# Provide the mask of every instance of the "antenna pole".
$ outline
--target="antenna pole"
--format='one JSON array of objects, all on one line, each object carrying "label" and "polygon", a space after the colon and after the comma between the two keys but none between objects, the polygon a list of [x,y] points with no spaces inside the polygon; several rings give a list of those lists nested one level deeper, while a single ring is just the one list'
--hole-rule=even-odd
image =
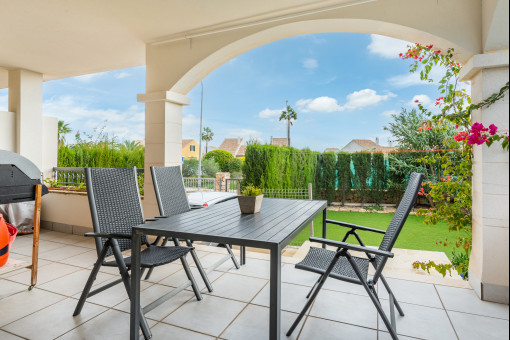
[{"label": "antenna pole", "polygon": [[203,93],[204,95],[203,81],[201,81],[201,98],[200,119],[200,123],[199,144],[199,154],[198,175],[198,190],[201,191],[201,176],[202,150],[202,129],[203,109]]}]

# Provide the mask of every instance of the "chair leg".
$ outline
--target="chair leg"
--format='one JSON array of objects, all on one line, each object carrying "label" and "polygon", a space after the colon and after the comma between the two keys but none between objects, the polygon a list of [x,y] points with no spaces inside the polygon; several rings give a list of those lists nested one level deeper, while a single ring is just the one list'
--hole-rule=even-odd
[{"label": "chair leg", "polygon": [[[203,268],[197,254],[196,253],[195,249],[192,249],[190,252],[193,259],[206,286],[209,292],[213,292],[213,289],[211,284],[206,273]],[[192,244],[190,240],[186,240],[186,243],[188,247],[192,247]]]},{"label": "chair leg", "polygon": [[203,300],[199,289],[193,275],[187,262],[185,256],[187,255],[183,255],[180,259],[186,274],[188,278],[191,282],[192,288],[195,294],[197,300],[199,301]]},{"label": "chair leg", "polygon": [[317,285],[320,281],[322,276],[320,276],[318,280],[315,283],[309,292],[306,297],[308,299],[311,295]]},{"label": "chair leg", "polygon": [[[226,248],[236,268],[236,269],[240,269],[240,264],[238,263],[237,259],[233,253],[230,246],[231,245],[225,244],[225,248]],[[241,247],[241,253],[240,251],[241,257],[241,265],[243,262],[243,248],[245,247]]]},{"label": "chair leg", "polygon": [[396,299],[385,278],[381,275],[380,277],[390,297],[393,297],[393,299],[395,306],[397,309],[400,315],[401,316],[405,316],[405,315],[401,307]]},{"label": "chair leg", "polygon": [[290,336],[298,325],[317,296],[320,290],[325,283],[330,274],[334,267],[337,262],[340,255],[336,255],[329,266],[324,274],[320,277],[319,282],[317,288],[313,292],[311,298],[309,298],[304,307],[294,322],[289,330],[286,334],[286,336]]},{"label": "chair leg", "polygon": [[104,245],[100,254],[90,274],[80,298],[73,314],[74,317],[80,314],[86,300],[89,294],[93,284],[97,276],[97,274],[103,262],[110,245],[108,240]]},{"label": "chair leg", "polygon": [[[359,269],[354,261],[351,256],[347,253],[347,258],[356,274],[358,277],[377,310],[388,330],[393,340],[398,340],[394,318],[392,318],[393,323],[389,320],[384,311],[381,305],[373,286],[370,287],[364,279]],[[392,308],[392,306],[389,307]]]}]

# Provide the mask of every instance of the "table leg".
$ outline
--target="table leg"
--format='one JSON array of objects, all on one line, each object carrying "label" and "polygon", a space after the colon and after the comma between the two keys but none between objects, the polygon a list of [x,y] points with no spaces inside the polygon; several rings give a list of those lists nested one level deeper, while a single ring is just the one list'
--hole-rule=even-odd
[{"label": "table leg", "polygon": [[272,340],[280,340],[281,316],[281,250],[279,246],[275,246],[277,247],[272,248],[270,254],[270,316],[269,339]]},{"label": "table leg", "polygon": [[[327,207],[323,210],[322,227],[322,238],[327,239],[327,225],[326,221],[327,217]],[[322,248],[326,248],[326,244],[324,244],[323,243]]]},{"label": "table leg", "polygon": [[140,281],[141,277],[140,266],[140,257],[141,239],[141,235],[134,230],[132,234],[131,244],[132,248],[131,255],[131,287],[130,298],[131,302],[130,315],[130,339],[132,340],[139,339],[139,328],[141,319],[140,310]]}]

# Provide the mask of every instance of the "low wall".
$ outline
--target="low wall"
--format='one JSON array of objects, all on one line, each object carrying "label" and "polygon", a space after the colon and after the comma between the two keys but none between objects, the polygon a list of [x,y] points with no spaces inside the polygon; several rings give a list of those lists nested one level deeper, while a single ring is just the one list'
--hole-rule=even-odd
[{"label": "low wall", "polygon": [[[66,191],[54,190],[50,189],[50,192],[42,198],[41,217],[41,227],[45,229],[74,234],[81,235],[85,233],[93,231],[93,227],[90,212],[87,192]],[[144,201],[142,196],[142,206]]]}]

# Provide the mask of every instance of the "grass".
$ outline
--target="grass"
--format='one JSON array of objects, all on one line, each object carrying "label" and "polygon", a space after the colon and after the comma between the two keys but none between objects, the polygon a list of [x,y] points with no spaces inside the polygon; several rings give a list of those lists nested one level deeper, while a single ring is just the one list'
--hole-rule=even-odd
[{"label": "grass", "polygon": [[[395,247],[397,248],[432,251],[440,251],[445,252],[449,257],[455,246],[445,246],[436,244],[437,240],[454,239],[457,233],[449,232],[445,222],[434,225],[427,225],[423,224],[424,218],[416,215],[410,215],[407,220],[400,235],[397,240]],[[327,215],[328,219],[336,220],[379,229],[386,230],[393,216],[391,213],[346,212],[332,211],[328,211]],[[384,235],[361,231],[359,234],[366,245],[373,246],[379,246]],[[349,229],[342,227],[328,224],[327,233],[327,238],[340,241]],[[314,221],[314,232],[316,237],[322,237],[322,215],[319,215]],[[301,244],[309,238],[310,232],[308,227],[294,240],[293,245]],[[359,244],[352,235],[348,240],[349,243]]]}]

